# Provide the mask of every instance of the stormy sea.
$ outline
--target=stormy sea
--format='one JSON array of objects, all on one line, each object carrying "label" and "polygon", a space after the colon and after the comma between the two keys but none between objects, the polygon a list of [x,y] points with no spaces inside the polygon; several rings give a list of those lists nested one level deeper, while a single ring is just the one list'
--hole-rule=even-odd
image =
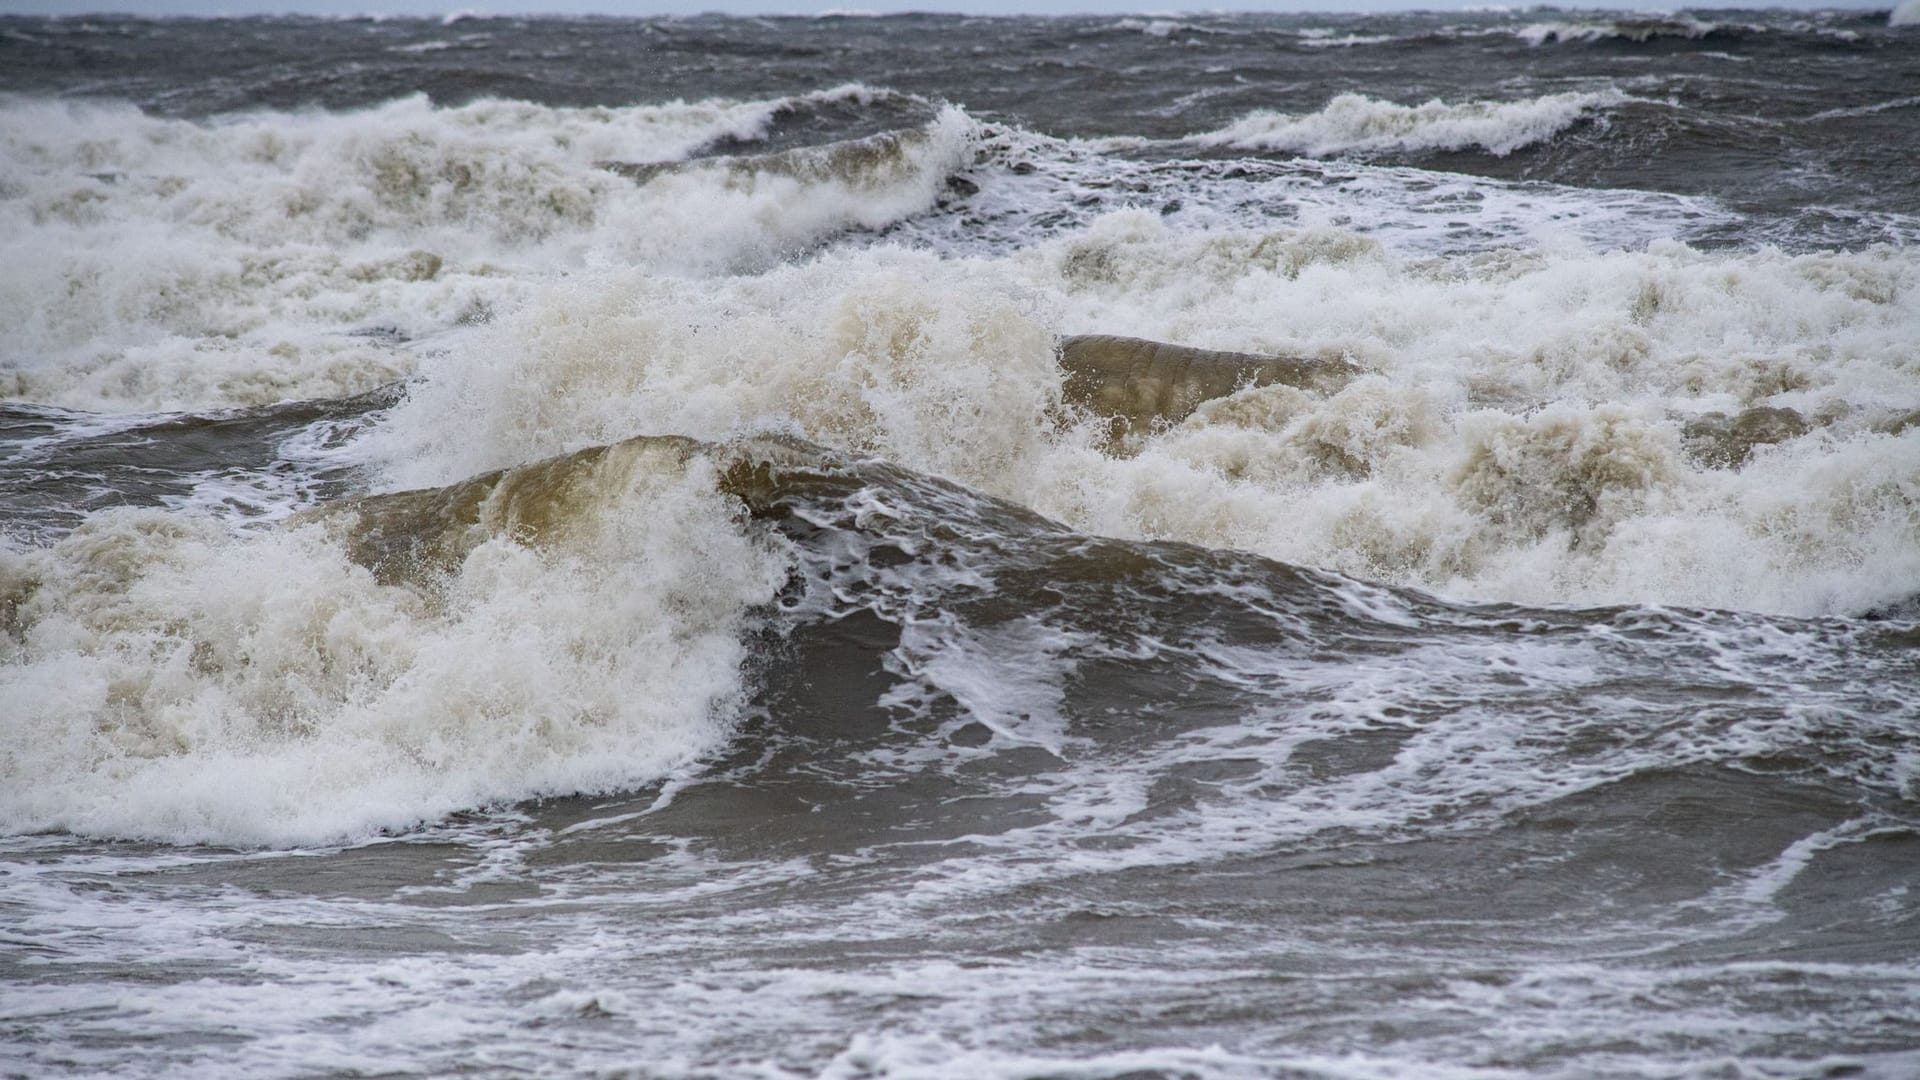
[{"label": "stormy sea", "polygon": [[177,19],[0,16],[0,1076],[1455,1080],[1920,1077],[1920,8],[1885,11],[1517,11],[1367,16]]}]

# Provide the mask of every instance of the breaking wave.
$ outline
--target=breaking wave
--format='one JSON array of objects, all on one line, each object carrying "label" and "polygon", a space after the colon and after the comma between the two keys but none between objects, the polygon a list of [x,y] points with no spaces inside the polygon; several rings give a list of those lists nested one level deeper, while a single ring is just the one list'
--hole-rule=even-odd
[{"label": "breaking wave", "polygon": [[1299,115],[1260,109],[1218,130],[1191,137],[1198,144],[1250,150],[1275,150],[1315,157],[1479,150],[1501,157],[1548,140],[1579,123],[1604,117],[1606,110],[1630,99],[1617,90],[1594,92],[1566,92],[1512,102],[1472,101],[1450,104],[1437,99],[1418,105],[1403,105],[1353,93],[1340,94],[1318,111]]},{"label": "breaking wave", "polygon": [[876,228],[929,206],[947,174],[968,160],[974,124],[956,109],[938,113],[921,128],[877,137],[864,156],[844,154],[799,171],[806,149],[689,167],[637,183],[608,162],[661,166],[721,147],[746,147],[815,114],[889,97],[856,85],[793,98],[610,108],[562,108],[493,100],[440,108],[417,96],[359,112],[242,114],[198,122],[151,117],[127,105],[21,100],[0,105],[0,223],[18,241],[0,274],[0,316],[11,330],[0,350],[0,391],[13,398],[74,408],[175,409],[239,406],[359,393],[412,373],[416,358],[404,343],[486,320],[524,298],[531,280],[606,263],[643,264],[668,273],[730,272],[761,267],[849,228]]},{"label": "breaking wave", "polygon": [[[1906,253],[1709,255],[1672,243],[1641,252],[1473,255],[1437,260],[1394,255],[1372,239],[1336,228],[1185,234],[1150,213],[1122,212],[1013,256],[958,258],[884,248],[839,251],[749,277],[688,281],[626,271],[546,289],[519,312],[423,365],[420,381],[362,445],[400,486],[431,485],[644,432],[721,440],[772,429],[948,478],[1096,534],[1233,548],[1463,598],[1568,604],[1658,602],[1808,614],[1852,610],[1887,601],[1920,571],[1912,524],[1920,483],[1909,467],[1920,401],[1903,360],[1920,329],[1907,298],[1920,272]],[[1084,334],[1123,336],[1089,352]]]},{"label": "breaking wave", "polygon": [[741,505],[717,490],[712,464],[681,443],[643,440],[478,478],[448,489],[344,503],[280,529],[238,537],[209,517],[143,509],[100,512],[51,547],[0,550],[0,811],[0,828],[248,845],[314,843],[410,826],[461,810],[555,793],[623,789],[655,779],[725,739],[742,699],[743,619],[784,581],[786,561],[778,547],[740,529]]},{"label": "breaking wave", "polygon": [[1532,45],[1587,43],[1616,40],[1641,44],[1661,38],[1696,40],[1721,32],[1723,27],[1717,24],[1682,16],[1663,17],[1620,18],[1601,22],[1573,22],[1561,21],[1534,23],[1511,31],[1514,36]]}]

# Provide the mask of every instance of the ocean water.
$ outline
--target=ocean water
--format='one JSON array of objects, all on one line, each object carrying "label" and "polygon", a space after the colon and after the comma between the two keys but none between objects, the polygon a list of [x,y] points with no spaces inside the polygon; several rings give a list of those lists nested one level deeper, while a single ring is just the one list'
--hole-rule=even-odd
[{"label": "ocean water", "polygon": [[830,1078],[1913,1078],[1920,1056],[1920,15],[1899,11],[984,18],[175,20],[0,17],[0,1076],[546,1076]]}]

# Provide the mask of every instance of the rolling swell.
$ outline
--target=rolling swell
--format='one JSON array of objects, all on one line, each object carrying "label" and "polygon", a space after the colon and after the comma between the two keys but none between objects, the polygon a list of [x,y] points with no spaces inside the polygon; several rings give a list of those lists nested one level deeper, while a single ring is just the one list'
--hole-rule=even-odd
[{"label": "rolling swell", "polygon": [[[889,851],[871,871],[906,875],[925,903],[995,904],[1048,874],[1031,856],[1058,848],[1123,893],[1182,867],[1181,904],[1233,906],[1244,861],[1340,850],[1353,873],[1375,858],[1447,892],[1463,919],[1478,904],[1551,918],[1569,891],[1622,873],[1633,881],[1612,894],[1658,910],[1673,890],[1702,890],[1701,908],[1737,924],[1757,896],[1773,897],[1801,871],[1788,849],[1805,840],[1810,859],[1879,841],[1903,843],[1898,687],[1915,674],[1909,626],[1773,619],[1735,613],[1618,608],[1576,610],[1452,604],[1231,551],[1088,536],[1009,503],[895,466],[780,438],[698,449],[716,462],[715,482],[790,544],[789,577],[752,641],[753,720],[648,827],[747,854]],[[1650,815],[1675,825],[1590,836],[1581,861],[1537,882],[1515,869],[1460,875],[1448,850],[1462,842],[1506,852],[1516,866],[1571,820],[1605,822],[1614,814]],[[1621,947],[1678,931],[1664,924],[1602,930]],[[1844,917],[1845,904],[1811,897],[1786,901],[1813,918]],[[1731,816],[1695,805],[1703,787],[1749,808]],[[1627,870],[1652,850],[1666,868],[1658,874]],[[956,865],[943,845],[964,838],[971,855]],[[1044,936],[1057,911],[1016,934]],[[782,823],[771,807],[813,808]],[[1304,901],[1285,918],[1313,919],[1315,906]],[[647,440],[678,455],[690,444]]]},{"label": "rolling swell", "polygon": [[[1393,814],[1394,822],[1481,815],[1607,786],[1658,761],[1639,756],[1646,740],[1694,748],[1686,758],[1842,790],[1864,784],[1869,804],[1896,795],[1904,782],[1886,760],[1800,741],[1832,718],[1795,708],[1793,718],[1753,699],[1822,697],[1867,741],[1900,729],[1900,709],[1889,708],[1915,658],[1902,646],[1910,626],[1630,607],[1573,609],[1454,603],[1228,550],[1093,536],[949,481],[783,436],[707,444],[680,437],[642,437],[433,489],[350,499],[288,524],[317,522],[344,539],[349,556],[385,579],[438,590],[480,546],[502,536],[537,552],[578,546],[571,534],[606,514],[595,503],[635,498],[634,475],[685,475],[734,501],[752,528],[779,538],[787,577],[748,636],[758,654],[746,662],[763,732],[741,731],[739,739],[855,733],[901,744],[890,768],[939,770],[982,754],[1011,753],[1008,769],[1072,767],[1081,759],[1278,709],[1294,724],[1357,724],[1380,733],[1374,754],[1431,736],[1472,759],[1493,729],[1567,770],[1494,782],[1484,791]],[[1406,774],[1397,750],[1374,779],[1419,804],[1430,761]],[[1590,694],[1617,707],[1624,691],[1637,702],[1635,723],[1612,733],[1584,703]],[[1495,657],[1511,648],[1543,674],[1493,692],[1482,681],[1516,667]],[[870,783],[874,760],[849,763],[848,782]],[[1746,655],[1740,641],[1779,634],[1776,644]],[[1463,714],[1446,703],[1476,685]],[[1586,736],[1540,738],[1569,723]],[[1861,663],[1878,673],[1865,685],[1851,672]],[[1312,755],[1293,761],[1323,781]],[[1785,663],[1790,671],[1761,678],[1766,663]]]},{"label": "rolling swell", "polygon": [[1640,17],[1597,21],[1547,22],[1528,25],[1513,31],[1515,36],[1533,45],[1612,43],[1616,42],[1643,45],[1665,39],[1696,41],[1718,37],[1732,39],[1739,37],[1743,27],[1717,24],[1687,17],[1668,18]]},{"label": "rolling swell", "polygon": [[[1146,770],[1199,768],[1226,747],[1180,743],[1183,734],[1270,714],[1302,728],[1275,746],[1271,766],[1360,787],[1341,794],[1283,783],[1284,798],[1361,800],[1314,828],[1397,828],[1436,816],[1471,820],[1610,783],[1642,768],[1642,742],[1697,740],[1693,759],[1778,765],[1875,789],[1883,765],[1850,753],[1809,758],[1795,744],[1824,714],[1755,709],[1752,694],[1827,695],[1862,733],[1895,716],[1846,671],[1866,661],[1894,688],[1903,652],[1878,640],[1907,630],[1717,614],[1456,605],[1223,549],[1094,537],[951,482],[785,437],[707,444],[680,437],[641,437],[428,489],[343,499],[297,516],[270,533],[238,537],[146,510],[100,514],[49,548],[8,554],[5,631],[21,735],[76,709],[94,710],[93,736],[77,743],[26,738],[33,764],[66,782],[23,789],[5,806],[10,820],[120,835],[205,837],[240,843],[393,827],[435,807],[642,785],[688,755],[749,753],[770,738],[853,738],[881,756],[850,763],[843,782],[866,785],[881,771],[943,771],[1005,754],[987,773],[1078,772],[1130,747],[1159,747]],[[1464,795],[1456,782],[1486,766],[1487,742],[1548,757],[1582,744],[1559,780],[1529,772]],[[1538,739],[1549,728],[1589,729],[1584,694],[1615,700],[1628,684],[1644,725],[1593,740]],[[1754,633],[1779,634],[1797,657],[1776,685],[1727,644]],[[1530,656],[1510,694],[1483,683],[1511,648]],[[237,759],[283,787],[233,789],[217,779]],[[58,677],[70,693],[41,701],[35,680]],[[1361,730],[1371,750],[1316,743]],[[361,770],[369,752],[384,758],[378,781]],[[378,816],[356,808],[377,782]],[[98,677],[101,699],[70,696]],[[434,724],[415,718],[429,692]]]}]

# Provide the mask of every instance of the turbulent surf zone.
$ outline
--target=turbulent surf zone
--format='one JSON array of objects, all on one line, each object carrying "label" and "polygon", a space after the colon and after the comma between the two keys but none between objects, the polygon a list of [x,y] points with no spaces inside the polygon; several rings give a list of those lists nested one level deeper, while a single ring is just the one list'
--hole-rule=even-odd
[{"label": "turbulent surf zone", "polygon": [[1919,137],[1920,31],[1885,13],[1524,14],[1017,19],[0,19],[0,314],[0,1071],[24,1074],[1193,1077],[1905,1077],[1920,1020],[1920,710],[1920,191],[1897,148]]}]

